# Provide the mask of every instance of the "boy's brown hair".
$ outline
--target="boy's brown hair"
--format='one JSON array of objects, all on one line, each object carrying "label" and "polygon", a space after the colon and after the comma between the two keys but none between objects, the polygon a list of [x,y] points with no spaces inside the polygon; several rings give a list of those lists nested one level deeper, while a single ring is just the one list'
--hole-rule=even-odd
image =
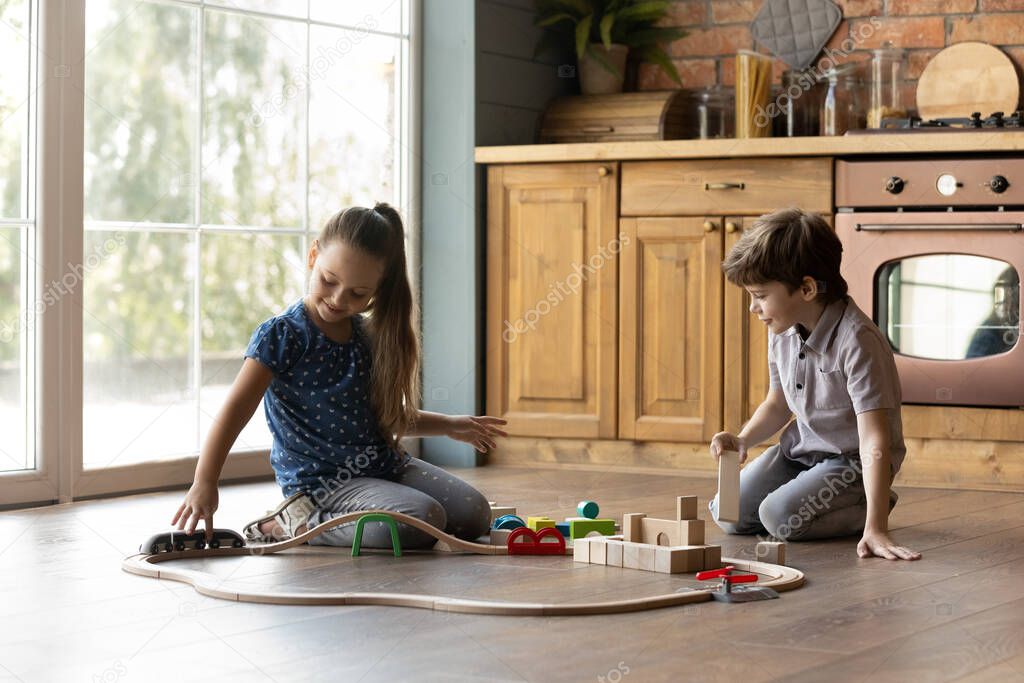
[{"label": "boy's brown hair", "polygon": [[722,265],[723,271],[730,282],[739,286],[754,286],[777,280],[786,285],[790,293],[796,290],[807,275],[818,282],[819,300],[828,303],[847,297],[848,286],[840,271],[842,244],[833,230],[820,216],[792,207],[761,215],[730,251]]}]

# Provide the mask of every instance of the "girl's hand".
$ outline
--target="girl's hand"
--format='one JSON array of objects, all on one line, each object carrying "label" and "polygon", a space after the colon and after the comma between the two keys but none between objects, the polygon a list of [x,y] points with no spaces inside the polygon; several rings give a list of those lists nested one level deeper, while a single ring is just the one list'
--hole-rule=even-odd
[{"label": "girl's hand", "polygon": [[463,415],[461,416],[451,416],[447,436],[455,440],[469,443],[481,452],[496,448],[495,438],[499,436],[507,438],[508,434],[496,426],[508,423],[504,419],[488,416],[475,416]]},{"label": "girl's hand", "polygon": [[917,552],[896,544],[887,533],[865,530],[864,534],[857,547],[858,556],[862,558],[879,557],[891,560],[917,560],[921,558],[921,554]]},{"label": "girl's hand", "polygon": [[184,500],[171,522],[179,530],[183,529],[190,534],[194,532],[200,519],[205,520],[206,541],[213,540],[213,516],[218,507],[218,489],[216,483],[208,483],[196,480],[186,495]]},{"label": "girl's hand", "polygon": [[714,435],[711,441],[710,448],[711,455],[718,461],[723,451],[737,451],[739,454],[739,463],[744,463],[747,457],[747,446],[744,440],[739,437],[728,432],[721,432]]}]

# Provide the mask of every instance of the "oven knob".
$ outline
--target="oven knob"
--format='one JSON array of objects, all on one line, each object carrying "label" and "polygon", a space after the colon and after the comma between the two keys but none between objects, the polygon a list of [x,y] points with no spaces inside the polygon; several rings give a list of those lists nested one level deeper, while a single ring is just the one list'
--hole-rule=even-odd
[{"label": "oven knob", "polygon": [[885,185],[885,190],[891,194],[897,194],[901,193],[905,185],[905,181],[899,177],[893,176],[887,179]]},{"label": "oven knob", "polygon": [[995,193],[1004,193],[1009,186],[1009,183],[1005,177],[1001,175],[994,175],[988,183],[989,188]]}]

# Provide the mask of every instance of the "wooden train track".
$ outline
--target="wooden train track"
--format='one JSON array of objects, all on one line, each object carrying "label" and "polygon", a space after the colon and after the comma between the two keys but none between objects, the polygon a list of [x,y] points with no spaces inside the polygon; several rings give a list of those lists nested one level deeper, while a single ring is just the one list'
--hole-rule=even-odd
[{"label": "wooden train track", "polygon": [[[446,551],[488,555],[507,555],[507,547],[463,541],[421,520],[398,512],[370,510],[345,514],[323,523],[294,538],[270,544],[232,548],[174,551],[156,554],[138,553],[122,560],[122,569],[128,573],[191,584],[198,593],[215,598],[243,602],[302,605],[387,605],[465,613],[525,616],[573,616],[633,612],[701,602],[711,600],[714,587],[682,593],[672,593],[633,599],[583,603],[530,603],[457,598],[429,595],[372,592],[298,593],[270,593],[232,588],[217,577],[197,570],[161,566],[174,560],[273,554],[295,547],[336,526],[356,521],[365,514],[383,513],[402,523],[412,526],[436,538]],[[794,568],[762,562],[723,558],[723,563],[733,565],[735,569],[760,574],[768,579],[756,584],[782,592],[798,588],[804,583],[804,574]]]}]

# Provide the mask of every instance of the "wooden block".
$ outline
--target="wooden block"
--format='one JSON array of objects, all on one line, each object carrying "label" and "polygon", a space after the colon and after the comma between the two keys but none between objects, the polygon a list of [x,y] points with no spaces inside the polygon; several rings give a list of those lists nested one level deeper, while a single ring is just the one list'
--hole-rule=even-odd
[{"label": "wooden block", "polygon": [[705,539],[705,531],[704,520],[694,519],[678,522],[680,529],[680,537],[678,545],[704,545]]},{"label": "wooden block", "polygon": [[677,499],[677,510],[676,517],[677,521],[698,519],[698,501],[697,496],[679,496]]},{"label": "wooden block", "polygon": [[603,539],[594,539],[589,541],[590,545],[590,563],[593,564],[605,565],[607,556],[607,542]]},{"label": "wooden block", "polygon": [[638,551],[638,569],[645,571],[655,571],[656,557],[657,546],[645,544],[640,544]]},{"label": "wooden block", "polygon": [[622,566],[625,568],[636,569],[640,569],[639,550],[643,544],[632,542],[623,542],[623,561]]},{"label": "wooden block", "polygon": [[758,542],[756,547],[755,560],[778,565],[785,565],[785,542]]},{"label": "wooden block", "polygon": [[589,563],[590,559],[590,541],[586,539],[577,539],[573,545],[573,558],[574,562]]},{"label": "wooden block", "polygon": [[646,513],[628,513],[623,516],[622,529],[623,534],[626,541],[637,542],[642,542],[643,538],[642,523],[642,519],[646,517]]},{"label": "wooden block", "polygon": [[662,573],[682,573],[700,571],[704,560],[705,551],[703,546],[678,546],[674,547],[656,547],[655,571]]},{"label": "wooden block", "polygon": [[491,529],[489,537],[489,543],[492,545],[507,546],[508,537],[512,530],[504,529]]},{"label": "wooden block", "polygon": [[[646,517],[641,520],[642,524],[642,537],[637,541],[654,545],[677,546],[687,544],[680,539],[680,525],[677,521]],[[667,542],[663,544],[659,543],[659,535],[664,533],[667,538]]]},{"label": "wooden block", "polygon": [[492,504],[490,508],[491,514],[491,524],[493,525],[494,520],[503,515],[508,514],[517,514],[517,507],[501,506],[496,506]]},{"label": "wooden block", "polygon": [[621,541],[608,539],[605,543],[606,547],[606,560],[605,564],[608,566],[623,567],[623,542]]},{"label": "wooden block", "polygon": [[614,525],[614,521],[609,519],[593,519],[575,520],[569,521],[570,527],[570,538],[574,539],[585,537],[592,532],[597,532],[603,535],[611,535],[615,533]]},{"label": "wooden block", "polygon": [[740,485],[740,478],[739,453],[735,451],[723,451],[719,459],[718,514],[718,520],[735,523],[739,521]]},{"label": "wooden block", "polygon": [[722,567],[721,550],[721,546],[715,545],[707,545],[704,549],[704,557],[702,569],[697,571],[718,569]]},{"label": "wooden block", "polygon": [[527,518],[527,527],[534,531],[538,531],[541,529],[550,527],[554,528],[556,524],[554,520],[545,516],[532,516]]}]

